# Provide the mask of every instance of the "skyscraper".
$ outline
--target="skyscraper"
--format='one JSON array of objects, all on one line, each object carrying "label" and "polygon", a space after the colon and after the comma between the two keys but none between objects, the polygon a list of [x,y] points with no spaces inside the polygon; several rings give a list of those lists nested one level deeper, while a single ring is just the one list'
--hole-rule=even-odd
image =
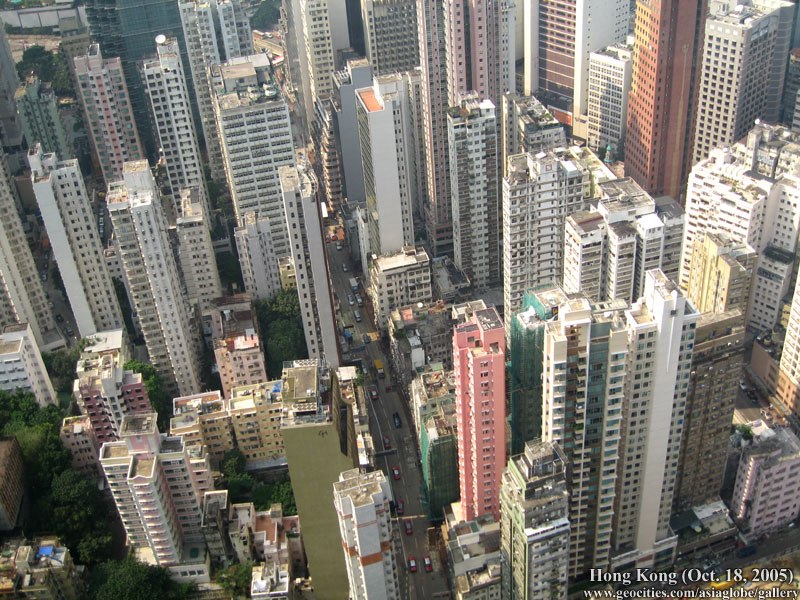
[{"label": "skyscraper", "polygon": [[[178,7],[177,0],[87,0],[86,13],[92,36],[105,56],[119,57],[127,85],[136,125],[146,151],[151,157],[156,153],[157,143],[148,114],[144,83],[139,70],[140,62],[157,54],[155,39],[158,34],[177,39],[179,46],[189,89],[192,89],[190,67]],[[196,105],[192,100],[193,114],[197,112]]]},{"label": "skyscraper", "polygon": [[706,20],[699,79],[697,115],[693,138],[693,164],[706,157],[713,148],[732,144],[745,136],[757,118],[767,118],[767,106],[771,89],[783,87],[784,71],[772,71],[775,53],[785,53],[789,50],[781,43],[781,7],[794,7],[792,2],[778,0],[767,9],[758,2],[759,9],[737,1],[713,0],[709,3],[710,13]]},{"label": "skyscraper", "polygon": [[21,219],[17,209],[17,202],[10,178],[6,161],[0,161],[0,328],[10,324],[29,323],[40,350],[51,350],[64,345],[64,341],[57,329],[55,320],[47,302],[32,254],[24,233]]},{"label": "skyscraper", "polygon": [[339,362],[337,333],[327,267],[326,243],[323,235],[321,211],[318,193],[318,184],[306,164],[299,169],[284,167],[278,170],[285,211],[297,282],[297,290],[309,358],[322,360],[332,367],[338,367]]},{"label": "skyscraper", "polygon": [[500,495],[501,507],[501,597],[509,599],[544,598],[565,600],[567,596],[570,522],[568,516],[569,495],[567,485],[567,461],[562,449],[555,443],[537,441],[527,443],[523,453],[511,457],[504,472]]},{"label": "skyscraper", "polygon": [[500,280],[500,220],[498,196],[498,149],[496,108],[490,99],[480,100],[476,94],[464,94],[458,103],[447,111],[447,123],[450,166],[454,263],[466,273],[473,285],[480,290]]},{"label": "skyscraper", "polygon": [[177,196],[182,188],[195,187],[202,207],[205,219],[210,218],[210,208],[197,136],[191,110],[189,91],[176,39],[159,35],[156,39],[157,58],[143,62],[142,75],[154,121],[160,156],[164,161],[172,194]]},{"label": "skyscraper", "polygon": [[383,255],[397,252],[404,246],[414,244],[414,233],[412,211],[417,192],[417,176],[411,160],[416,141],[411,111],[411,96],[402,76],[394,74],[382,77],[376,77],[372,87],[356,90],[356,110],[363,168],[368,234],[366,242],[367,256],[362,256],[362,265],[366,271],[370,254]]},{"label": "skyscraper", "polygon": [[18,117],[15,101],[15,94],[20,84],[17,73],[16,66],[5,31],[1,31],[0,36],[0,144],[6,157],[10,162],[9,166],[14,172],[24,165],[24,157],[22,153],[23,129]]},{"label": "skyscraper", "polygon": [[376,75],[383,75],[411,70],[420,65],[419,52],[416,2],[412,0],[362,0],[361,6],[366,56]]},{"label": "skyscraper", "polygon": [[681,193],[687,172],[696,115],[697,66],[706,15],[706,0],[639,0],[636,7],[633,67],[631,92],[628,100],[627,133],[625,144],[625,161],[626,175],[630,176],[653,196],[668,195],[678,199]]},{"label": "skyscraper", "polygon": [[173,395],[189,395],[200,391],[199,333],[180,279],[174,253],[168,238],[167,223],[158,188],[145,160],[125,163],[122,181],[111,183],[106,197],[123,267],[130,285],[130,291],[145,341],[150,362],[162,378],[166,389]]},{"label": "skyscraper", "polygon": [[465,520],[472,520],[478,516],[490,513],[498,520],[500,514],[499,491],[505,459],[505,343],[503,325],[495,308],[476,311],[470,320],[454,329],[453,344],[458,440],[461,516]]},{"label": "skyscraper", "polygon": [[[585,576],[590,568],[625,570],[635,567],[663,568],[672,563],[676,539],[669,526],[677,470],[671,466],[678,461],[687,391],[682,382],[689,375],[695,326],[699,315],[660,270],[648,271],[643,297],[630,305],[623,301],[593,305],[586,299],[574,298],[557,308],[558,318],[546,325],[544,344],[544,365],[543,440],[561,443],[571,466],[570,541],[570,578]],[[632,386],[623,385],[624,373],[635,373]]]},{"label": "skyscraper", "polygon": [[88,49],[88,53],[74,59],[76,76],[79,84],[78,96],[84,111],[94,153],[102,171],[103,176],[107,184],[122,177],[123,165],[126,161],[141,160],[144,156],[123,70],[121,59],[117,57],[104,59],[98,44],[92,44]]},{"label": "skyscraper", "polygon": [[200,118],[200,132],[204,140],[212,177],[221,182],[224,178],[224,164],[213,110],[213,88],[210,77],[210,66],[230,59],[253,54],[252,37],[249,21],[239,0],[182,0],[179,4],[180,17],[189,61],[193,91],[198,107]]},{"label": "skyscraper", "polygon": [[278,266],[278,261],[272,241],[271,219],[265,217],[259,217],[255,211],[249,211],[244,216],[244,222],[234,230],[234,236],[244,283],[245,291],[256,300],[262,300],[271,299],[281,288]]},{"label": "skyscraper", "polygon": [[632,67],[632,48],[626,45],[619,44],[592,52],[589,58],[587,117],[587,143],[592,150],[597,151],[610,145],[618,150],[625,138],[627,123],[628,99],[631,87]]},{"label": "skyscraper", "polygon": [[36,75],[32,73],[18,90],[15,97],[20,120],[23,128],[29,149],[37,142],[41,144],[45,153],[55,153],[60,160],[66,160],[73,157],[64,126],[59,114],[56,96],[50,82],[41,82]]},{"label": "skyscraper", "polygon": [[54,153],[45,154],[37,143],[29,150],[28,159],[31,171],[31,183],[47,232],[80,336],[86,338],[97,332],[123,327],[123,321],[116,294],[106,265],[102,246],[96,228],[94,212],[77,160],[59,161]]},{"label": "skyscraper", "polygon": [[390,484],[381,470],[362,474],[357,468],[341,473],[338,481],[333,484],[334,504],[336,508],[349,583],[349,599],[354,600],[391,600],[400,598],[392,537],[390,502],[393,498]]}]

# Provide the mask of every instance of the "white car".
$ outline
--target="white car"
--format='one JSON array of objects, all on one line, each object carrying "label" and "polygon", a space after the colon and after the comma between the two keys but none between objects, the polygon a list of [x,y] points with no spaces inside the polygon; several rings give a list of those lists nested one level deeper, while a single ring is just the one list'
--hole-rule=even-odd
[{"label": "white car", "polygon": [[348,294],[348,302],[350,305],[354,305],[355,304],[355,300],[352,294]]}]

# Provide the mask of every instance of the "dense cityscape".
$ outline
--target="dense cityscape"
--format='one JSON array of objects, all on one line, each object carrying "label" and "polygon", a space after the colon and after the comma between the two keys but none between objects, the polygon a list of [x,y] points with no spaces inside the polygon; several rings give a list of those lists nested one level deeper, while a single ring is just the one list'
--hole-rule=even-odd
[{"label": "dense cityscape", "polygon": [[800,230],[800,11],[793,0],[2,0],[0,9],[0,599],[121,600],[561,600],[585,598],[797,598],[800,588]]}]

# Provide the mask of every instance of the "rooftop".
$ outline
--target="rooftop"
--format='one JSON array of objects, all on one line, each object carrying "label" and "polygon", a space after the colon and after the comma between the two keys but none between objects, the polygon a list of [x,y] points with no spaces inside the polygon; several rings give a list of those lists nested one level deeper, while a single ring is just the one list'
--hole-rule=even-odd
[{"label": "rooftop", "polygon": [[127,415],[123,417],[122,424],[120,428],[120,437],[152,434],[157,432],[156,417],[156,413],[144,413],[140,414]]},{"label": "rooftop", "polygon": [[355,507],[374,504],[376,495],[382,494],[383,490],[382,484],[386,485],[386,479],[383,471],[378,470],[362,474],[358,468],[340,473],[339,481],[333,483],[334,490],[334,494],[350,498]]},{"label": "rooftop", "polygon": [[371,88],[364,88],[360,89],[356,92],[364,107],[369,112],[383,111],[383,105],[376,95],[374,88],[370,87]]},{"label": "rooftop", "polygon": [[407,246],[397,253],[378,257],[373,263],[373,268],[381,272],[384,272],[416,266],[425,266],[429,264],[429,257],[424,248],[420,247]]}]

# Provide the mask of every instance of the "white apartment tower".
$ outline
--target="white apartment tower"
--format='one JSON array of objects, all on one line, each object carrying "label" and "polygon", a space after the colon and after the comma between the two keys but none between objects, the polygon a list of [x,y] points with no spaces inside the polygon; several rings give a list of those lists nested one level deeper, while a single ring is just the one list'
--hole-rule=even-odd
[{"label": "white apartment tower", "polygon": [[362,160],[368,229],[367,256],[362,257],[362,265],[367,271],[369,254],[384,255],[399,251],[403,246],[413,244],[414,238],[412,207],[416,202],[417,186],[412,158],[415,146],[414,130],[412,124],[410,98],[402,77],[397,74],[375,78],[373,87],[356,90],[357,121]]},{"label": "white apartment tower", "polygon": [[601,196],[592,210],[575,212],[565,220],[563,275],[563,290],[568,293],[584,292],[592,301],[601,302],[620,298],[632,303],[643,294],[646,272],[657,268],[676,278],[680,265],[683,230],[683,213],[679,205],[670,199],[662,200],[658,203],[631,178],[600,183]]},{"label": "white apartment tower", "polygon": [[[543,440],[563,444],[567,461],[572,465],[570,515],[570,577],[585,575],[589,569],[625,570],[636,567],[663,568],[672,562],[677,540],[669,526],[687,391],[683,384],[689,378],[695,325],[699,315],[661,270],[648,271],[643,297],[631,305],[622,300],[594,305],[585,298],[570,299],[557,309],[557,318],[545,325],[543,357]],[[631,385],[624,385],[625,373],[636,373]],[[592,384],[602,377],[603,385]]]},{"label": "white apartment tower", "polygon": [[41,350],[49,350],[63,345],[64,341],[56,327],[56,323],[44,292],[30,248],[27,242],[18,210],[14,189],[11,185],[6,160],[0,160],[0,326],[23,323],[29,323],[37,344]]},{"label": "white apartment tower", "polygon": [[79,85],[78,96],[83,108],[94,152],[101,169],[105,182],[109,183],[122,177],[123,165],[126,161],[142,160],[145,156],[133,115],[128,91],[120,58],[116,57],[104,59],[98,44],[91,44],[86,55],[75,57],[74,62],[76,75]]},{"label": "white apartment tower", "polygon": [[305,165],[298,169],[283,167],[279,174],[286,214],[297,284],[297,291],[301,310],[307,349],[311,359],[323,359],[331,367],[339,367],[338,340],[335,316],[328,277],[326,246],[323,231],[317,181],[313,177],[310,167]]},{"label": "white apartment tower", "polygon": [[529,153],[533,154],[568,145],[563,126],[559,123],[548,109],[536,98],[532,96],[521,96],[515,93],[507,93],[502,96],[502,115],[497,115],[497,119],[502,119],[502,126],[498,128],[498,134],[502,147],[501,171],[504,177],[507,173],[507,166],[508,158],[514,155],[522,153]]},{"label": "white apartment tower", "polygon": [[0,390],[13,391],[20,389],[32,392],[39,406],[58,405],[58,400],[45,366],[38,346],[34,338],[30,325],[26,323],[6,325],[0,337]]},{"label": "white apartment tower", "polygon": [[96,227],[93,208],[77,160],[58,161],[54,153],[44,154],[38,143],[29,150],[27,158],[31,171],[31,182],[70,304],[81,337],[88,337],[96,332],[123,327],[123,322],[116,294],[106,264],[100,239]]},{"label": "white apartment tower", "polygon": [[429,303],[432,297],[430,259],[423,247],[406,246],[395,254],[378,257],[371,261],[368,293],[372,302],[377,327],[384,332],[388,326],[388,321],[392,311],[400,307],[420,302]]},{"label": "white apartment tower", "polygon": [[253,54],[252,35],[248,18],[239,0],[183,0],[178,5],[186,44],[195,95],[198,105],[203,136],[213,179],[220,181],[224,179],[224,164],[214,115],[213,100],[213,90],[209,70],[210,66],[230,59]]},{"label": "white apartment tower", "polygon": [[500,280],[500,222],[498,195],[498,158],[497,122],[495,107],[490,99],[479,100],[476,94],[465,94],[457,105],[450,108],[447,113],[448,142],[449,146],[451,203],[454,253],[454,262],[470,279],[472,284],[480,290]]},{"label": "white apartment tower", "polygon": [[206,213],[206,207],[201,200],[199,188],[193,186],[181,189],[177,195],[178,213],[176,228],[179,262],[189,301],[192,306],[197,306],[201,311],[212,306],[213,300],[222,296],[222,289]]},{"label": "white apartment tower", "polygon": [[182,188],[196,187],[207,218],[210,214],[206,186],[197,135],[195,130],[188,90],[177,39],[158,35],[156,39],[157,58],[143,62],[142,75],[159,140],[161,158],[164,162],[169,183],[173,195],[177,195]]},{"label": "white apartment tower", "polygon": [[686,199],[686,223],[681,264],[680,282],[682,289],[688,289],[691,257],[695,241],[701,240],[704,233],[720,235],[735,243],[749,245],[759,254],[747,314],[747,326],[754,331],[769,330],[779,321],[782,301],[791,295],[791,278],[800,227],[800,176],[779,169],[772,171],[775,177],[751,172],[754,167],[739,143],[732,149],[714,149],[708,158],[695,165],[689,176]]},{"label": "white apartment tower", "polygon": [[204,492],[214,490],[210,466],[202,448],[198,446],[187,447],[181,436],[171,437],[158,432],[155,412],[125,417],[122,422],[119,441],[105,443],[100,450],[100,462],[122,522],[135,555],[144,562],[164,567],[174,566],[189,558],[183,552],[189,544],[203,541],[201,526],[202,516],[201,506]]},{"label": "white apartment tower", "polygon": [[616,150],[624,141],[627,124],[627,99],[631,88],[633,51],[631,46],[619,44],[590,53],[589,60],[587,115],[587,144],[592,150],[597,151],[610,145]]},{"label": "white apartment tower", "polygon": [[364,42],[366,50],[366,56],[376,75],[398,73],[411,70],[419,66],[419,48],[417,42],[417,10],[415,0],[362,0],[361,5],[361,13],[364,30]]},{"label": "white apartment tower", "polygon": [[333,89],[333,74],[340,67],[338,53],[350,47],[346,0],[292,0],[293,8],[293,15],[298,15],[300,64],[306,118],[308,123],[313,122],[313,109],[315,101],[331,93]]},{"label": "white apartment tower", "polygon": [[508,171],[502,185],[504,311],[507,335],[512,317],[522,306],[522,296],[525,291],[545,285],[554,285],[561,281],[564,243],[564,223],[567,216],[583,208],[586,200],[585,193],[590,176],[586,168],[564,156],[549,151],[536,154],[519,154],[509,158]]},{"label": "white apartment tower", "polygon": [[341,472],[338,481],[333,483],[334,503],[338,519],[349,584],[349,599],[354,600],[397,600],[401,597],[393,548],[390,503],[393,499],[391,486],[384,473],[379,470],[364,474],[357,469]]},{"label": "white apartment tower", "polygon": [[706,157],[712,149],[733,143],[745,136],[757,118],[764,118],[769,87],[781,85],[784,73],[780,73],[780,81],[773,81],[775,74],[771,69],[775,52],[782,49],[779,40],[781,6],[793,4],[787,1],[779,1],[769,8],[758,8],[740,0],[714,0],[709,3],[709,15],[706,19],[694,137],[693,164]]},{"label": "white apartment tower", "polygon": [[150,361],[161,376],[168,390],[175,395],[190,395],[200,390],[199,333],[180,279],[177,264],[168,237],[168,230],[160,193],[146,161],[125,163],[123,180],[110,184],[106,198],[124,270],[130,285],[130,291],[145,341]]},{"label": "white apartment tower", "polygon": [[274,249],[272,237],[271,220],[266,217],[259,217],[256,212],[250,211],[244,215],[244,223],[234,230],[234,235],[246,292],[256,300],[267,300],[275,296],[281,288],[279,272],[279,262]]},{"label": "white apartment tower", "polygon": [[280,258],[289,254],[278,174],[278,169],[283,166],[295,166],[295,154],[288,106],[272,76],[272,68],[268,55],[262,54],[234,59],[211,67],[216,94],[214,108],[221,142],[227,180],[232,195],[238,226],[244,226],[246,213],[253,211],[260,218],[268,218],[270,222],[272,242],[276,256]]}]

